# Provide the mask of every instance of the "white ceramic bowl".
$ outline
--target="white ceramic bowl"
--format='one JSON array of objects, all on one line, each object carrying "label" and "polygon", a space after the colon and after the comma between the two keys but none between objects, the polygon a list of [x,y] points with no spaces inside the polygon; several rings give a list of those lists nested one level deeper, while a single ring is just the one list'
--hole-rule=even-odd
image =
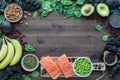
[{"label": "white ceramic bowl", "polygon": [[11,4],[10,4],[6,7],[4,11],[4,15],[7,21],[8,19],[9,22],[13,22],[13,23],[17,22],[22,18],[23,14],[23,10],[22,9],[18,4],[12,3],[13,4],[14,4],[20,8],[20,12],[21,14],[19,18],[17,20],[13,21],[9,19],[8,18],[6,15],[6,11]]},{"label": "white ceramic bowl", "polygon": [[[77,76],[82,77],[86,77],[90,76],[91,72],[92,74],[93,68],[93,64],[89,58],[87,57],[79,57],[74,61],[73,66],[73,70]],[[89,61],[91,65],[91,69],[90,73],[84,76],[81,75],[77,73],[76,72],[74,68],[74,65],[77,63],[75,62],[79,60],[80,59],[84,59],[82,58],[89,60]]]},{"label": "white ceramic bowl", "polygon": [[[33,54],[27,54],[24,56],[23,57],[21,61],[21,65],[24,70],[30,72],[36,70],[39,66],[39,60],[37,56]],[[36,58],[37,63],[35,67],[36,68],[30,69],[26,68],[23,63],[26,56],[27,57],[28,56],[32,56]]]}]

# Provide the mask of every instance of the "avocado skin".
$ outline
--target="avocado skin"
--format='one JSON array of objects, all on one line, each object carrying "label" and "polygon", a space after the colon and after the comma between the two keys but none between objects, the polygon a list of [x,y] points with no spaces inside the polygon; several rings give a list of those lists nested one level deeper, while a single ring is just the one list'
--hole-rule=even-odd
[{"label": "avocado skin", "polygon": [[[91,4],[84,4],[81,8],[81,13],[82,15],[88,17],[86,16],[91,16],[94,12],[95,11],[95,7]],[[86,8],[90,8],[90,11],[87,13],[86,14],[85,9],[88,9]]]},{"label": "avocado skin", "polygon": [[[104,3],[99,3],[96,8],[97,13],[101,16],[104,17],[105,17],[109,16],[110,12],[108,5]],[[102,7],[105,9],[101,10],[101,8]]]}]

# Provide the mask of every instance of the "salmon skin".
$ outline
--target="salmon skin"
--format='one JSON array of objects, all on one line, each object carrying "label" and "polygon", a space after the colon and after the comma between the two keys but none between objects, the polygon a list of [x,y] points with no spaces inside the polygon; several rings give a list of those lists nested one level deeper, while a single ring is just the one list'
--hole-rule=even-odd
[{"label": "salmon skin", "polygon": [[57,63],[60,68],[62,71],[65,77],[65,78],[72,77],[75,75],[75,74],[73,70],[72,64],[68,59],[68,58],[64,53],[62,56],[57,59]]},{"label": "salmon skin", "polygon": [[57,64],[53,61],[51,57],[47,56],[48,57],[45,57],[40,60],[40,63],[46,70],[51,77],[53,79],[57,79],[62,73],[60,69]]}]

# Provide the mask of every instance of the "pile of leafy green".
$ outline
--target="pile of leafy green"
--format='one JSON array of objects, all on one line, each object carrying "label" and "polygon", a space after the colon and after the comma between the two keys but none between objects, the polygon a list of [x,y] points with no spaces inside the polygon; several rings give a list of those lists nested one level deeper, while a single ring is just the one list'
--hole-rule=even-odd
[{"label": "pile of leafy green", "polygon": [[8,4],[8,2],[6,2],[6,0],[0,0],[0,14],[2,11],[3,13],[5,8]]},{"label": "pile of leafy green", "polygon": [[20,66],[19,65],[15,65],[15,66],[5,68],[0,75],[0,80],[21,80],[22,78],[22,70]]},{"label": "pile of leafy green", "polygon": [[120,37],[116,37],[118,38],[112,38],[106,45],[106,49],[108,49],[110,51],[115,52],[119,57],[120,55]]},{"label": "pile of leafy green", "polygon": [[89,3],[95,6],[100,3],[103,3],[107,0],[87,0],[87,3]]},{"label": "pile of leafy green", "polygon": [[36,0],[15,0],[15,4],[16,3],[21,6],[21,8],[25,10],[34,11],[40,8],[40,2],[39,2]]},{"label": "pile of leafy green", "polygon": [[120,0],[106,0],[106,2],[108,5],[110,9],[111,13],[120,13]]},{"label": "pile of leafy green", "polygon": [[117,63],[112,69],[109,75],[109,78],[113,78],[118,74],[120,73],[120,59]]},{"label": "pile of leafy green", "polygon": [[39,0],[41,4],[41,6],[40,11],[42,16],[46,16],[50,13],[54,11],[57,13],[58,12],[65,15],[67,17],[65,18],[74,19],[79,19],[81,16],[80,8],[85,2],[85,0]]},{"label": "pile of leafy green", "polygon": [[39,2],[36,0],[0,0],[0,13],[3,12],[4,12],[5,7],[11,3],[15,3],[21,6],[22,9],[30,11],[34,11],[40,8],[40,2]]}]

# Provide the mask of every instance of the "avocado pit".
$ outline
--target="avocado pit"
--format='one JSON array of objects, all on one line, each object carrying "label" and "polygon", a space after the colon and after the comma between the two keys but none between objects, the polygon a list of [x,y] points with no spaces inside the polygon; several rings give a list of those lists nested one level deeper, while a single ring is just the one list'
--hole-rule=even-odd
[{"label": "avocado pit", "polygon": [[85,13],[89,13],[91,9],[89,6],[87,9],[86,7],[85,11],[84,9]]},{"label": "avocado pit", "polygon": [[84,4],[81,8],[81,13],[82,15],[87,17],[88,16],[92,15],[94,12],[95,11],[95,7],[91,4]]}]

